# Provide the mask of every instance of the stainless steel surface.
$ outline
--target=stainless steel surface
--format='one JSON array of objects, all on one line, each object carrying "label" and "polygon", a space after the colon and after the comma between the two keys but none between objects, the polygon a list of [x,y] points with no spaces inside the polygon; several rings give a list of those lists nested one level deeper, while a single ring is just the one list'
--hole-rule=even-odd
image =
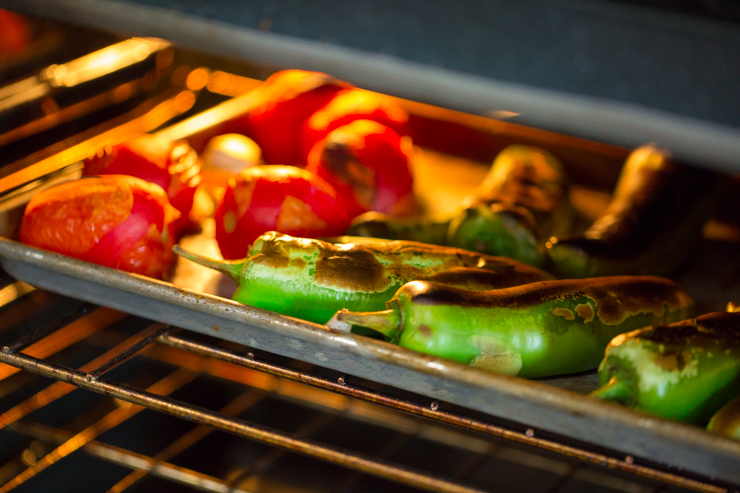
[{"label": "stainless steel surface", "polygon": [[[429,409],[402,398],[361,390],[348,382],[334,383],[317,375],[312,368],[295,369],[261,360],[243,346],[225,350],[215,338],[206,343],[195,334],[163,328],[160,324],[149,324],[82,366],[79,370],[8,349],[21,344],[7,344],[0,354],[1,361],[60,381],[42,390],[0,415],[0,427],[53,444],[52,448],[34,453],[36,458],[1,487],[0,491],[9,491],[30,481],[55,464],[65,460],[78,450],[134,470],[114,484],[108,491],[124,491],[150,475],[193,486],[202,491],[243,491],[239,484],[249,484],[280,460],[284,453],[273,450],[250,465],[246,471],[229,481],[169,462],[205,440],[218,429],[321,459],[349,468],[431,491],[476,491],[480,489],[382,459],[384,453],[374,457],[321,444],[309,438],[330,426],[341,416],[425,437],[433,442],[448,443],[473,454],[460,464],[456,476],[460,481],[470,477],[494,457],[517,456],[515,452],[504,453],[500,445],[486,442],[485,436],[499,437],[556,452],[595,464],[616,468],[695,491],[722,492],[726,488],[645,467],[629,456],[622,461],[533,437],[531,430],[521,433],[438,409],[437,402]],[[151,456],[105,444],[104,433],[133,420],[142,411],[141,406],[193,421],[196,425]],[[29,420],[33,412],[56,403],[75,386],[117,399],[117,404],[102,412],[93,413],[80,430],[72,433]],[[307,415],[302,426],[289,435],[236,417],[265,400],[273,393],[326,411],[314,417]],[[204,374],[248,385],[247,389],[234,393],[234,398],[216,412],[166,396],[189,384]],[[98,374],[142,359],[172,363],[174,370],[165,370],[162,377],[144,388],[101,378]],[[575,477],[579,468],[576,463],[554,468],[566,474],[548,490],[555,491]],[[98,345],[105,340],[101,335],[112,330],[109,323],[96,323]],[[72,323],[58,330],[86,332],[85,324]],[[398,410],[432,419],[415,422],[398,414]],[[391,454],[405,440],[388,442],[382,449]],[[653,491],[633,483],[620,491]],[[345,492],[358,478],[350,474],[342,483]],[[610,481],[598,473],[591,473],[593,481]],[[346,395],[343,402],[332,396],[336,391]],[[443,430],[438,423],[455,424],[454,428]],[[460,434],[465,430],[476,431],[480,436]],[[548,459],[539,459],[539,467],[547,467]],[[610,488],[618,486],[618,480],[611,478]],[[304,383],[320,388],[312,392]],[[1,391],[8,382],[0,379]]]},{"label": "stainless steel surface", "polygon": [[[179,264],[172,285],[24,246],[8,238],[15,238],[22,207],[34,192],[55,183],[80,177],[79,162],[91,149],[121,141],[141,131],[152,131],[192,107],[196,94],[185,89],[140,117],[22,167],[19,171],[0,178],[0,266],[19,281],[0,288],[0,308],[34,293],[54,292],[106,307],[99,309],[84,303],[68,315],[8,342],[0,355],[0,360],[14,366],[0,366],[0,396],[17,389],[24,376],[18,373],[20,368],[62,380],[0,415],[0,427],[41,435],[60,446],[48,451],[6,488],[23,483],[80,449],[137,470],[110,490],[121,492],[151,474],[212,491],[227,491],[240,480],[231,482],[166,462],[204,438],[216,427],[374,474],[437,491],[469,491],[457,481],[480,471],[481,465],[500,453],[498,446],[470,437],[459,440],[460,447],[475,453],[452,478],[442,479],[388,463],[383,457],[403,448],[409,435],[387,442],[375,459],[303,439],[330,425],[334,415],[315,418],[294,432],[270,432],[232,418],[282,385],[249,381],[256,388],[217,412],[162,397],[204,372],[235,380],[237,374],[218,365],[216,360],[327,390],[341,398],[352,398],[430,420],[433,426],[451,425],[489,439],[502,439],[577,460],[576,465],[551,465],[563,478],[551,488],[556,492],[587,464],[700,491],[724,491],[723,482],[740,484],[740,443],[707,434],[698,428],[665,421],[581,396],[597,386],[593,373],[536,381],[506,377],[407,350],[392,345],[245,306],[211,294],[229,295],[230,286],[217,276],[176,277],[188,264]],[[140,408],[129,407],[109,413],[73,434],[28,421],[28,416],[72,391],[65,382],[189,419],[204,425],[151,457],[105,446],[97,437],[133,418]],[[577,165],[600,159],[610,165],[621,160],[626,150],[447,111],[442,115],[498,138],[539,142],[581,156],[568,164]],[[127,318],[122,311],[158,322],[75,370],[52,361],[56,354],[103,332],[106,327]],[[174,364],[175,370],[148,391],[103,380],[98,377],[133,359],[139,359],[143,353]],[[333,380],[265,361],[179,334],[165,334],[162,324],[189,329],[216,339],[248,346],[250,352],[264,351],[339,372]],[[187,138],[245,110],[253,103],[247,94],[158,132],[165,138]],[[450,156],[441,157],[419,150],[437,172],[461,165],[474,177],[487,169]],[[347,383],[359,377],[417,394],[414,401],[395,398],[384,392],[368,390]],[[280,460],[281,452],[270,452],[242,474],[258,476]],[[716,286],[697,283],[699,302],[716,303]],[[196,360],[170,356],[165,345],[207,357]],[[438,118],[440,114],[422,104],[405,102],[414,113]],[[234,78],[233,93],[255,86],[254,79]],[[446,403],[484,415],[474,417],[445,410]],[[358,477],[349,476],[339,489],[349,491]],[[208,235],[187,239],[208,248]],[[403,421],[383,413],[384,427]],[[737,291],[737,285],[724,285],[725,294]],[[549,462],[523,458],[538,467]],[[488,421],[509,420],[507,427]],[[307,393],[302,404],[310,406],[311,396]]]},{"label": "stainless steel surface", "polygon": [[177,288],[170,285],[28,247],[10,240],[0,239],[0,265],[13,277],[38,287],[158,321],[359,376],[513,421],[539,424],[534,432],[544,430],[620,451],[626,455],[658,459],[661,463],[740,484],[740,442],[708,434],[698,428],[662,420],[562,390],[539,382],[501,376],[359,336],[331,330],[325,327],[242,305],[222,298]]},{"label": "stainless steel surface", "polygon": [[[234,57],[279,68],[301,68],[327,72],[367,88],[481,115],[502,111],[519,114],[523,123],[630,147],[653,142],[672,151],[676,157],[700,165],[735,171],[740,170],[737,157],[740,153],[740,128],[632,103],[512,82],[469,72],[437,67],[432,63],[405,60],[377,52],[335,45],[325,41],[277,34],[197,15],[197,2],[184,2],[186,11],[130,1],[98,0],[4,0],[5,5],[21,12],[102,29],[116,28],[133,35],[161,37],[190,48]],[[714,48],[727,44],[729,54],[740,40],[734,25],[708,25],[699,18],[697,28],[685,27],[687,20],[678,31],[699,41],[707,41],[701,30],[717,36],[707,47]],[[657,41],[666,31],[674,35],[672,24],[662,22],[659,14],[648,14],[639,10],[626,17],[642,15],[654,22],[653,38],[646,32],[645,44]],[[567,15],[571,10],[567,5],[554,17]],[[638,81],[640,71],[638,67],[628,66]],[[669,35],[661,44],[666,50],[671,47]],[[702,105],[702,101],[685,101],[686,104]],[[709,53],[720,58],[723,51]],[[485,27],[476,26],[482,36]],[[602,16],[596,15],[592,21],[600,21]],[[588,4],[579,10],[590,11]],[[547,81],[544,72],[539,80]],[[691,60],[692,66],[702,60]],[[670,83],[681,83],[678,77]],[[638,19],[636,25],[645,28]]]}]

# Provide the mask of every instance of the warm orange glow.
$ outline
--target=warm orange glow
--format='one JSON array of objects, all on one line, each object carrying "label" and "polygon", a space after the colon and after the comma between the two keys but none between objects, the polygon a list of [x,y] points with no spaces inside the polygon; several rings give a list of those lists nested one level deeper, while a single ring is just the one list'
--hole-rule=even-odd
[{"label": "warm orange glow", "polygon": [[[100,308],[80,318],[25,349],[22,353],[41,359],[50,356],[82,340],[105,327],[127,316],[125,313],[120,312],[106,308]],[[20,368],[4,365],[0,369],[0,381],[18,372]]]},{"label": "warm orange glow", "polygon": [[209,142],[201,156],[205,167],[210,167],[234,173],[236,173],[247,167],[261,164],[262,160],[262,155],[260,147],[251,139],[243,135],[237,134],[225,134],[212,138]]},{"label": "warm orange glow", "polygon": [[42,76],[50,81],[51,85],[56,87],[60,86],[71,87],[105,75],[143,60],[152,54],[169,46],[168,42],[155,38],[134,38],[112,45],[90,54],[62,65],[53,65],[47,68]]},{"label": "warm orange glow", "polygon": [[221,71],[215,71],[210,75],[206,89],[214,93],[233,97],[241,95],[250,91],[260,85],[261,81],[228,73]]},{"label": "warm orange glow", "polygon": [[207,68],[201,67],[193,70],[189,73],[186,79],[186,87],[191,90],[195,91],[200,90],[205,87],[209,80],[209,76],[210,72]]},{"label": "warm orange glow", "polygon": [[175,104],[179,112],[184,112],[190,109],[193,105],[196,99],[195,94],[191,91],[187,90],[179,93],[175,98]]}]

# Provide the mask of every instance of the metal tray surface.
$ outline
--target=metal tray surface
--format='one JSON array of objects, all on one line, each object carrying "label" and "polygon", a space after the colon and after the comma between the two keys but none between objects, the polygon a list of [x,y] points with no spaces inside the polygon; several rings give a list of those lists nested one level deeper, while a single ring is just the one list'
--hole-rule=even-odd
[{"label": "metal tray surface", "polygon": [[[583,396],[597,386],[594,372],[536,381],[500,375],[398,347],[394,345],[244,305],[227,299],[235,287],[225,276],[180,260],[166,283],[30,247],[15,241],[24,205],[33,193],[54,183],[80,177],[80,150],[67,152],[31,166],[6,183],[12,186],[0,189],[0,266],[14,278],[50,291],[296,359],[428,396],[431,402],[441,400],[531,427],[535,433],[552,433],[724,481],[740,484],[740,442],[705,433],[701,428],[663,420]],[[722,308],[716,301],[734,295],[739,300],[737,242],[707,241],[703,250],[680,277],[703,311]],[[418,176],[421,188],[438,186],[430,177],[441,177],[440,166],[455,167],[468,173],[459,190],[436,193],[426,205],[429,212],[440,213],[455,203],[457,193],[476,184],[488,168],[454,156],[444,156],[420,150],[426,170]],[[199,135],[218,122],[250,107],[249,95],[232,100],[162,131],[160,135],[173,139]],[[184,238],[182,246],[209,255],[216,253],[210,222],[204,221],[202,234]],[[490,133],[497,139],[513,138],[545,142],[550,138],[543,134],[518,134],[519,130],[497,126]],[[589,144],[582,147],[583,153],[604,154],[604,150]],[[551,147],[572,144],[571,140],[560,143],[550,140]],[[116,134],[109,138],[117,140],[122,137]]]},{"label": "metal tray surface", "polygon": [[166,323],[376,381],[520,423],[536,423],[535,433],[540,429],[619,451],[625,454],[656,460],[661,463],[734,483],[740,483],[740,442],[711,435],[699,428],[663,420],[590,398],[542,382],[504,376],[401,348],[390,344],[240,304],[223,298],[176,287],[171,284],[92,264],[27,246],[11,240],[0,238],[0,265],[12,276],[37,287]]}]

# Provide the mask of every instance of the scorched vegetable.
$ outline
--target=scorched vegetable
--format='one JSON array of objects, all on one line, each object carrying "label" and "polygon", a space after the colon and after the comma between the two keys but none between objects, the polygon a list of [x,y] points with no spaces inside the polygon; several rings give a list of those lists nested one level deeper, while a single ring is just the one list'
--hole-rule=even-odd
[{"label": "scorched vegetable", "polygon": [[718,409],[735,396],[740,395],[740,313],[729,313],[717,312],[672,324],[648,327],[615,337],[608,346],[605,357],[599,368],[599,380],[602,387],[591,394],[596,397],[616,402],[666,418],[704,424]]},{"label": "scorched vegetable", "polygon": [[367,241],[360,238],[355,243],[331,243],[313,239],[297,238],[272,232],[259,237],[249,249],[247,258],[236,261],[221,261],[200,257],[175,246],[175,253],[191,260],[226,273],[240,285],[232,298],[247,305],[266,309],[324,324],[337,310],[346,307],[358,310],[374,310],[383,308],[385,303],[402,284],[415,279],[434,279],[468,287],[482,286],[488,289],[551,279],[550,275],[533,267],[508,259],[478,254],[457,249],[404,241]]},{"label": "scorched vegetable", "polygon": [[306,169],[316,174],[332,185],[345,205],[350,218],[371,210],[394,215],[400,215],[411,212],[414,208],[413,179],[410,164],[413,149],[410,140],[403,138],[390,128],[370,120],[357,120],[346,125],[336,128],[314,147],[309,155]]},{"label": "scorched vegetable", "polygon": [[98,264],[131,272],[159,278],[163,276],[172,260],[173,230],[173,221],[179,217],[179,212],[169,204],[163,190],[158,186],[134,177],[121,175],[112,175],[100,177],[92,177],[62,184],[36,194],[26,206],[20,230],[20,240],[24,243]]},{"label": "scorched vegetable", "polygon": [[492,291],[472,291],[431,282],[415,281],[404,285],[386,305],[386,310],[371,312],[338,311],[327,325],[344,331],[358,325],[379,332],[389,341],[404,347],[502,373],[527,377],[540,377],[584,371],[595,368],[603,356],[605,347],[615,335],[654,323],[666,323],[689,317],[693,309],[693,300],[676,282],[656,277],[624,276],[581,280],[544,281]]},{"label": "scorched vegetable", "polygon": [[197,154],[185,141],[169,142],[152,135],[144,135],[125,142],[101,149],[93,156],[84,161],[83,176],[102,175],[129,175],[137,177],[160,186],[166,193],[171,205],[180,211],[180,217],[175,224],[176,234],[195,224],[189,217],[193,206],[195,191],[201,180],[201,163]]},{"label": "scorched vegetable", "polygon": [[343,235],[349,223],[345,210],[334,189],[322,179],[304,169],[290,166],[264,165],[248,168],[229,179],[228,185],[215,213],[216,237],[222,256],[227,259],[238,259],[246,256],[250,246],[257,237],[266,232],[276,230],[286,234],[310,237]]},{"label": "scorched vegetable", "polygon": [[374,213],[357,217],[348,232],[356,235],[423,241],[440,244],[446,244],[461,248],[497,255],[507,256],[540,267],[545,259],[544,243],[551,235],[570,230],[572,219],[572,211],[567,197],[568,181],[557,159],[545,151],[537,148],[513,144],[500,152],[479,189],[450,220],[441,222],[400,220],[379,216]]}]

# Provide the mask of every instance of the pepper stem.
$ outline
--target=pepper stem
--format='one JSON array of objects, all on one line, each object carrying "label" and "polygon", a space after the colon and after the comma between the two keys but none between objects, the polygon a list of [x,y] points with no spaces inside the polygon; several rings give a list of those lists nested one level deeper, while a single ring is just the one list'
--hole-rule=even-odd
[{"label": "pepper stem", "polygon": [[629,382],[620,378],[616,374],[602,387],[592,392],[589,396],[618,403],[629,406],[633,404],[634,400],[633,390]]},{"label": "pepper stem", "polygon": [[209,268],[215,269],[228,275],[239,284],[241,280],[241,272],[246,262],[246,259],[238,260],[219,260],[206,257],[185,250],[178,245],[174,245],[171,250],[177,255]]},{"label": "pepper stem", "polygon": [[387,341],[395,343],[400,335],[402,323],[398,309],[390,309],[386,310],[373,312],[354,312],[347,310],[339,310],[326,325],[331,328],[347,332],[351,331],[352,326],[364,327],[375,331],[383,335]]}]

